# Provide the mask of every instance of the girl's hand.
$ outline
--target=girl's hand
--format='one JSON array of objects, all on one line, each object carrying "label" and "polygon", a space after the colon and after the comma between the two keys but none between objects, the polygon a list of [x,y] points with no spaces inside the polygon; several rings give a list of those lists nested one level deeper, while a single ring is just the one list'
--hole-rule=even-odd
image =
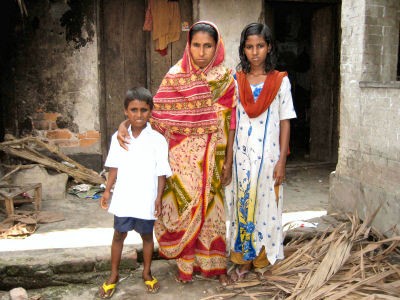
[{"label": "girl's hand", "polygon": [[278,161],[274,169],[273,175],[273,179],[275,179],[275,186],[281,185],[284,181],[285,179],[285,163]]},{"label": "girl's hand", "polygon": [[232,180],[232,163],[224,163],[223,168],[222,166],[221,180],[221,184],[222,186],[226,186],[230,184]]},{"label": "girl's hand", "polygon": [[110,192],[108,191],[104,191],[103,195],[100,201],[101,208],[106,210],[107,208],[108,210],[109,204]]},{"label": "girl's hand", "polygon": [[125,121],[124,121],[119,125],[118,130],[117,139],[120,145],[123,149],[128,150],[127,144],[131,143],[130,142],[130,138],[127,127],[126,128]]},{"label": "girl's hand", "polygon": [[160,216],[161,216],[162,205],[161,204],[161,199],[156,199],[155,203],[155,207],[154,216],[158,218]]}]

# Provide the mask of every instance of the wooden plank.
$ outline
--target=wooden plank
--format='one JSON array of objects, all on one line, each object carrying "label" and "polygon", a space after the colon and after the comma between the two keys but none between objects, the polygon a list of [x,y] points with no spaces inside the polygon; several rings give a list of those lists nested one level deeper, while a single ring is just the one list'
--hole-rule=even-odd
[{"label": "wooden plank", "polygon": [[337,100],[333,99],[334,81],[333,70],[334,72],[334,56],[335,42],[334,27],[335,21],[334,19],[333,6],[328,6],[315,10],[312,20],[312,38],[311,53],[312,57],[311,62],[311,80],[312,84],[311,89],[311,106],[310,129],[310,158],[315,160],[328,161],[331,159],[332,149],[332,103]]},{"label": "wooden plank", "polygon": [[118,125],[124,117],[121,100],[124,96],[124,54],[122,46],[123,32],[123,24],[122,22],[124,14],[124,0],[116,0],[110,1],[104,0],[103,3],[104,9],[103,32],[103,39],[102,44],[104,51],[104,67],[105,100],[105,114],[104,118],[107,120],[106,131],[106,138],[109,146],[109,143],[112,135],[116,130]]},{"label": "wooden plank", "polygon": [[136,86],[146,86],[146,45],[145,34],[142,29],[144,21],[145,9],[145,1],[113,0],[102,0],[102,37],[101,41],[103,69],[104,101],[104,111],[106,123],[103,127],[103,137],[106,141],[107,149],[103,149],[103,152],[107,152],[112,135],[117,129],[121,121],[125,119],[123,111],[123,103],[127,89]]},{"label": "wooden plank", "polygon": [[[171,56],[172,64],[175,64],[178,60],[182,58],[183,53],[186,46],[188,31],[181,31],[180,38],[178,41],[172,43]],[[189,23],[190,26],[193,22],[193,15],[192,11],[193,9],[192,5],[192,1],[179,1],[181,20],[181,22],[185,21]]]},{"label": "wooden plank", "polygon": [[142,30],[144,22],[145,10],[145,1],[133,1],[125,0],[124,3],[123,28],[123,34],[122,43],[124,59],[124,92],[131,87],[146,86],[146,43],[144,30]]},{"label": "wooden plank", "polygon": [[152,38],[150,40],[150,49],[151,49],[149,54],[151,63],[150,70],[150,90],[154,96],[155,92],[156,93],[161,82],[166,73],[174,62],[171,61],[171,45],[168,45],[168,54],[165,56],[160,55],[159,53],[154,50],[154,44]]}]

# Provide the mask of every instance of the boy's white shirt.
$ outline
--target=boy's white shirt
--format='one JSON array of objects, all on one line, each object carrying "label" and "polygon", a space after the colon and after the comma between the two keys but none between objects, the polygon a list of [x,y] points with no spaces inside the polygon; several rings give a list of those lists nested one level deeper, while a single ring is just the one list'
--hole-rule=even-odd
[{"label": "boy's white shirt", "polygon": [[128,131],[131,139],[128,145],[128,151],[124,150],[119,144],[117,140],[117,132],[112,136],[110,148],[105,164],[106,167],[112,167],[118,169],[117,177],[110,205],[108,211],[113,214],[119,217],[132,217],[150,220],[154,220],[154,206],[157,195],[158,183],[158,176],[166,175],[168,177],[172,175],[168,160],[168,144],[164,137],[158,132],[152,129],[148,122],[147,125],[136,139],[132,135],[131,127],[129,126]]}]

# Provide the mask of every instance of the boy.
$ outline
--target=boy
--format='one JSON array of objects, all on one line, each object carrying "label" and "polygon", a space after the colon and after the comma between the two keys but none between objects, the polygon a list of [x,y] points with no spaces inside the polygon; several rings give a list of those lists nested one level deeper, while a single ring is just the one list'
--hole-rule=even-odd
[{"label": "boy", "polygon": [[[156,278],[151,275],[151,261],[154,248],[153,235],[154,220],[161,214],[161,199],[167,176],[171,176],[171,170],[168,161],[168,146],[164,137],[159,133],[153,130],[148,122],[153,108],[153,101],[151,93],[143,87],[128,90],[124,103],[124,112],[130,123],[128,130],[131,139],[127,151],[119,146],[116,132],[112,137],[110,148],[105,166],[109,168],[109,174],[105,190],[101,199],[101,207],[114,215],[114,234],[111,249],[111,274],[108,280],[100,287],[99,294],[100,298],[111,298],[115,291],[119,278],[119,266],[124,242],[128,231],[134,230],[140,234],[143,242],[143,271],[142,276],[146,287],[149,292],[157,292],[159,284]],[[110,192],[115,181],[115,186],[111,203],[109,206]]]}]

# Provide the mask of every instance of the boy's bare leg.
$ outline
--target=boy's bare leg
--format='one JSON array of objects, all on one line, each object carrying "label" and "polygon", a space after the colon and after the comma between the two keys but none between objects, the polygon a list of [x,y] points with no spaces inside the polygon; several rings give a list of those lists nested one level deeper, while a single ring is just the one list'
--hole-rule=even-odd
[{"label": "boy's bare leg", "polygon": [[[142,276],[144,281],[152,281],[153,277],[151,273],[151,265],[154,248],[153,233],[148,233],[150,234],[143,234],[141,235],[143,243],[143,271]],[[157,291],[159,287],[159,283],[157,281],[152,288],[148,286],[147,285],[148,290],[153,292]]]},{"label": "boy's bare leg", "polygon": [[[110,276],[106,282],[106,284],[110,284],[115,283],[119,280],[119,267],[121,259],[124,241],[127,235],[127,233],[126,232],[122,233],[116,230],[114,230],[114,232],[111,249],[111,272]],[[100,297],[105,296],[103,295],[108,294],[112,291],[108,291],[106,294],[104,290],[101,286],[99,293]]]}]

